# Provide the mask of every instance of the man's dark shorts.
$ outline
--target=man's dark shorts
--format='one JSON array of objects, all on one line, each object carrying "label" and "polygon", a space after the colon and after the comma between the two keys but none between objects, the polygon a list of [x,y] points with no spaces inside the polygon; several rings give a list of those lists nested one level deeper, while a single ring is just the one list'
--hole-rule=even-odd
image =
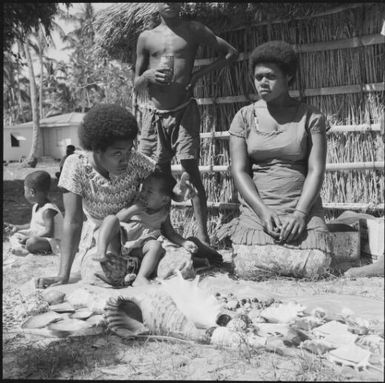
[{"label": "man's dark shorts", "polygon": [[195,99],[191,99],[189,102],[169,111],[165,111],[154,109],[149,110],[150,116],[144,119],[142,125],[139,147],[139,151],[144,154],[155,159],[158,164],[167,163],[171,162],[172,158],[176,155],[179,160],[199,159],[200,149],[200,116],[198,106]]}]

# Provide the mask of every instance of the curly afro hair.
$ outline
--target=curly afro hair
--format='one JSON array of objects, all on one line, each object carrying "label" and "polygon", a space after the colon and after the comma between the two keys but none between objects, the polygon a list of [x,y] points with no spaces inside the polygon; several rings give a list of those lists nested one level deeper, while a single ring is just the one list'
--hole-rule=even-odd
[{"label": "curly afro hair", "polygon": [[172,197],[173,193],[173,189],[176,184],[176,180],[169,174],[165,173],[158,169],[155,169],[153,172],[148,175],[144,181],[144,182],[148,182],[154,180],[159,182],[160,186],[160,190],[164,195]]},{"label": "curly afro hair", "polygon": [[29,174],[25,177],[24,184],[26,187],[35,189],[36,190],[41,192],[48,193],[50,188],[51,180],[50,174],[48,172],[44,171],[40,170],[42,171],[35,171]]},{"label": "curly afro hair", "polygon": [[292,78],[289,82],[290,85],[294,80],[298,65],[298,58],[296,53],[290,44],[283,41],[271,41],[260,45],[256,47],[253,51],[250,56],[250,69],[252,73],[253,73],[257,64],[264,63],[275,63],[280,69],[283,73],[287,75],[292,76]]},{"label": "curly afro hair", "polygon": [[116,141],[127,140],[134,140],[138,133],[138,125],[136,120],[132,113],[117,104],[98,104],[88,111],[85,116],[79,129],[78,134],[81,145],[85,150],[94,151],[99,150],[104,151]]}]

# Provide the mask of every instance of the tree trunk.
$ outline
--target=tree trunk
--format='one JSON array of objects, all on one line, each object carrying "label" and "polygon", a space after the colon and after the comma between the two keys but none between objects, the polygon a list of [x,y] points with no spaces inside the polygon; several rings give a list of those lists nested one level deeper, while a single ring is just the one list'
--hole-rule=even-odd
[{"label": "tree trunk", "polygon": [[40,79],[39,100],[39,110],[40,118],[43,118],[43,87],[44,71],[43,56],[43,52],[44,40],[43,42],[44,37],[41,25],[39,25],[39,27],[37,37],[39,52],[40,73]]},{"label": "tree trunk", "polygon": [[37,97],[37,91],[34,72],[32,60],[31,55],[29,49],[28,43],[24,43],[24,50],[25,56],[27,60],[29,72],[30,90],[31,104],[33,124],[32,141],[31,149],[27,159],[24,164],[24,166],[35,167],[37,163],[38,157],[38,152],[39,140],[38,142],[39,134],[39,123],[40,125],[39,107]]}]

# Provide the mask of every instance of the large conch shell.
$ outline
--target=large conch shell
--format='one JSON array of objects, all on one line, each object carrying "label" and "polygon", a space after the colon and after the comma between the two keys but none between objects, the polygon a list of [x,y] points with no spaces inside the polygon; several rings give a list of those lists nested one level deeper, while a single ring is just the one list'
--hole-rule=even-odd
[{"label": "large conch shell", "polygon": [[140,297],[126,297],[110,298],[107,302],[105,312],[107,327],[118,335],[124,337],[130,337],[147,333],[157,335],[170,336],[175,338],[184,339],[205,343],[209,343],[209,338],[204,330],[196,328],[193,322],[186,317],[179,309],[170,296],[162,289],[152,289]]},{"label": "large conch shell", "polygon": [[180,271],[176,271],[176,277],[168,280],[162,280],[160,281],[164,289],[172,299],[180,310],[188,319],[192,321],[197,328],[207,329],[211,327],[217,326],[217,319],[222,309],[222,306],[216,298],[205,290],[198,286],[199,280],[199,276],[196,276],[192,282],[184,279]]}]

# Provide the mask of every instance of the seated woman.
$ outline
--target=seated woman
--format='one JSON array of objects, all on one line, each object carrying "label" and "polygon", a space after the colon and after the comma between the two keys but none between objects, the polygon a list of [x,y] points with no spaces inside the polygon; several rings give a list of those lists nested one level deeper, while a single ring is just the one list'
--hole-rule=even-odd
[{"label": "seated woman", "polygon": [[239,193],[240,207],[240,216],[222,227],[218,237],[230,236],[235,254],[234,260],[236,273],[242,278],[249,279],[263,275],[277,274],[298,277],[316,277],[325,273],[328,269],[331,259],[330,237],[324,219],[320,191],[324,176],[326,159],[326,118],[314,107],[298,101],[289,96],[289,85],[293,82],[297,67],[297,55],[288,43],[280,41],[271,41],[257,47],[252,53],[250,59],[250,67],[260,99],[256,102],[240,109],[235,116],[229,129],[230,141],[231,172]]},{"label": "seated woman", "polygon": [[[41,277],[36,280],[36,288],[45,288],[49,286],[68,283],[75,254],[80,266],[81,277],[84,281],[94,284],[101,280],[95,274],[104,275],[104,271],[100,263],[93,259],[96,251],[96,244],[101,223],[107,216],[117,214],[120,210],[133,204],[142,182],[155,169],[155,164],[147,157],[135,151],[133,144],[138,132],[137,122],[132,114],[118,105],[108,104],[101,104],[92,108],[86,115],[79,130],[79,137],[81,144],[85,151],[73,154],[66,159],[63,167],[58,186],[64,190],[63,199],[65,213],[61,246],[60,265],[58,275],[50,277]],[[149,278],[156,268],[164,252],[160,242],[156,240],[149,240],[142,258],[142,273],[145,278]],[[83,223],[83,212],[87,220]],[[115,267],[120,267],[118,262]]]}]

